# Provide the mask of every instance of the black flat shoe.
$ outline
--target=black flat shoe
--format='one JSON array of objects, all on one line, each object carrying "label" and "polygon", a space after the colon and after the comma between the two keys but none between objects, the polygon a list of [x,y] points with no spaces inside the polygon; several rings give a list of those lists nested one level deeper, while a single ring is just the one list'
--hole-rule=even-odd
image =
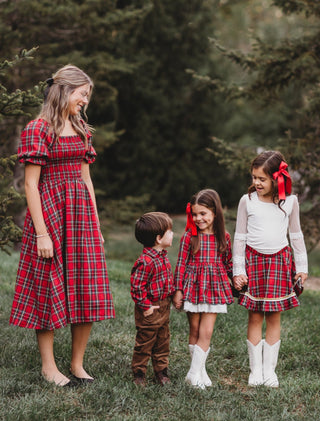
[{"label": "black flat shoe", "polygon": [[[79,386],[79,384],[82,385],[90,384],[94,382],[94,379],[88,378],[82,378],[75,376],[70,370],[70,374],[72,377],[72,381],[74,380]],[[68,382],[67,384],[69,384]]]},{"label": "black flat shoe", "polygon": [[43,375],[42,377],[45,382],[50,384],[58,388],[74,388],[79,387],[79,383],[75,381],[77,380],[72,379],[70,380],[69,378],[69,382],[66,383],[62,385],[53,381],[51,381],[47,380]]},{"label": "black flat shoe", "polygon": [[75,381],[71,380],[70,381],[62,386],[58,386],[58,387],[69,388],[76,388],[80,385]]}]

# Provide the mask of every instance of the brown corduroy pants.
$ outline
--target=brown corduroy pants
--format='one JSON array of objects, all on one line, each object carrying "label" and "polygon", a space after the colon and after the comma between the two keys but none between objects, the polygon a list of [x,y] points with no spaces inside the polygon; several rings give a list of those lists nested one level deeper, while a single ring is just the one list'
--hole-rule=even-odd
[{"label": "brown corduroy pants", "polygon": [[135,317],[136,331],[137,329],[132,361],[132,368],[134,374],[141,370],[144,373],[146,373],[148,362],[151,356],[154,372],[157,373],[168,367],[169,359],[169,348],[170,336],[169,323],[171,299],[168,298],[164,300],[152,303],[154,306],[158,305],[161,307],[155,310],[152,315],[145,317],[142,310],[135,304]]}]

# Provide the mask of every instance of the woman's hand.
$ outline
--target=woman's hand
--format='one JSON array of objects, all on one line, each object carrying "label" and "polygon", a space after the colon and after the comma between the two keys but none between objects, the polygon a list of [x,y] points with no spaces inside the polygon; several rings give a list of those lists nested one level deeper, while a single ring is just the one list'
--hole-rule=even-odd
[{"label": "woman's hand", "polygon": [[37,252],[39,257],[46,258],[52,258],[53,256],[53,243],[49,235],[48,235],[41,237],[37,238]]},{"label": "woman's hand", "polygon": [[183,292],[181,290],[177,290],[174,294],[173,299],[173,304],[176,309],[181,309],[183,304]]}]

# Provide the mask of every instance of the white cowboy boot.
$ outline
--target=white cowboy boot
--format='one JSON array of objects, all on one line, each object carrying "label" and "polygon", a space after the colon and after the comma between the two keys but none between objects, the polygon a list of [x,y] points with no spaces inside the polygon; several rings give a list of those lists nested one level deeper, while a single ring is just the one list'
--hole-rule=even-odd
[{"label": "white cowboy boot", "polygon": [[248,381],[248,386],[258,386],[264,384],[263,374],[262,369],[263,365],[262,356],[262,343],[263,345],[262,339],[257,345],[253,345],[248,339],[247,344],[249,357],[250,373]]},{"label": "white cowboy boot", "polygon": [[188,345],[191,358],[191,361],[193,356],[194,345],[190,344]]},{"label": "white cowboy boot", "polygon": [[275,343],[276,344],[270,345],[264,340],[263,351],[263,372],[264,384],[265,386],[277,388],[279,385],[278,379],[275,370],[277,363],[279,351],[281,340],[280,340]]},{"label": "white cowboy boot", "polygon": [[208,375],[206,371],[205,364],[206,364],[206,360],[210,351],[210,346],[207,351],[205,353],[205,359],[204,359],[201,373],[202,379],[203,384],[207,387],[208,387],[212,386],[212,382]]},{"label": "white cowboy boot", "polygon": [[[209,348],[206,352],[206,356],[203,367],[202,368],[201,374],[202,376],[202,381],[204,385],[208,387],[212,386],[212,382],[208,375],[206,371],[205,364],[206,360],[210,350],[210,346]],[[194,345],[190,344],[189,345],[189,350],[191,358],[192,360],[193,355]]]},{"label": "white cowboy boot", "polygon": [[185,379],[185,381],[193,386],[203,389],[205,389],[205,386],[202,379],[202,368],[206,357],[206,353],[202,350],[202,348],[197,345],[194,345],[192,359],[190,368]]}]

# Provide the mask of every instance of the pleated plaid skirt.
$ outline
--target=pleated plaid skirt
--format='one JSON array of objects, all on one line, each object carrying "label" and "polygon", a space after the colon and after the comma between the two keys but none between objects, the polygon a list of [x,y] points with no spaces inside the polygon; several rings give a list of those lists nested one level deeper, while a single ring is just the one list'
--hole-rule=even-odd
[{"label": "pleated plaid skirt", "polygon": [[264,254],[260,253],[248,246],[246,248],[246,270],[248,278],[248,288],[246,292],[240,294],[238,303],[243,306],[252,311],[265,312],[281,312],[300,305],[293,288],[292,281],[295,274],[295,266],[292,257],[291,247],[287,246],[275,254]]},{"label": "pleated plaid skirt", "polygon": [[88,189],[81,176],[82,159],[89,163],[94,161],[95,152],[90,143],[86,151],[80,136],[71,136],[63,137],[50,148],[51,140],[49,136],[43,133],[46,124],[39,119],[28,125],[22,136],[22,143],[18,151],[18,155],[21,162],[41,165],[39,189],[43,214],[47,230],[53,242],[54,250],[54,257],[49,259],[38,257],[36,233],[29,210],[27,212],[24,227],[20,259],[10,320],[11,324],[28,328],[50,330],[60,328],[69,323],[81,323],[97,321],[115,317],[107,270],[104,249],[102,242],[94,205]]}]

